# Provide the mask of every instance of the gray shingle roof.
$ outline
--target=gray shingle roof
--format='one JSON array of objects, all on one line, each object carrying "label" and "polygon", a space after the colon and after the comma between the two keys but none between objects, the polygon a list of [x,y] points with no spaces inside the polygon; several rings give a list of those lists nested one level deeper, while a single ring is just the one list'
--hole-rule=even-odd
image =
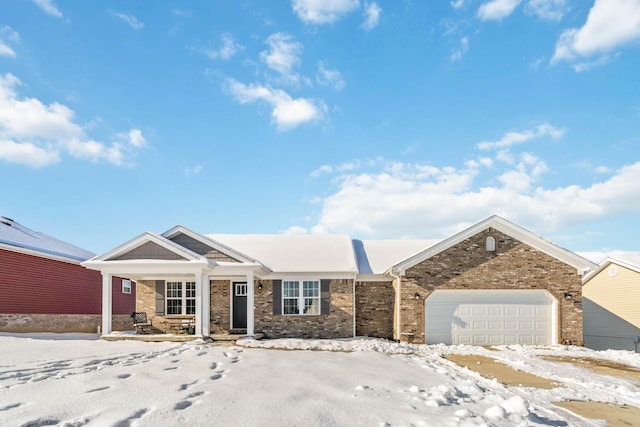
[{"label": "gray shingle roof", "polygon": [[50,256],[66,258],[71,260],[82,261],[86,260],[96,255],[93,253],[40,232],[34,231],[9,218],[0,216],[0,244],[2,244],[40,253],[45,257]]}]

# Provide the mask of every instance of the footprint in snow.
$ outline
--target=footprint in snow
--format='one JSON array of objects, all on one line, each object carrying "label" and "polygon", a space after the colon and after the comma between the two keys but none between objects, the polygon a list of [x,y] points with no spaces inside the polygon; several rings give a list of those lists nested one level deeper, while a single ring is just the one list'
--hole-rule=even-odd
[{"label": "footprint in snow", "polygon": [[142,418],[149,410],[145,408],[137,411],[126,419],[122,420],[114,425],[114,427],[129,427],[132,425],[132,421]]},{"label": "footprint in snow", "polygon": [[125,373],[127,374],[122,374],[117,376],[118,379],[126,379],[132,376],[130,375],[132,374]]},{"label": "footprint in snow", "polygon": [[211,380],[217,380],[221,378],[222,378],[223,375],[220,373],[218,373],[210,377]]},{"label": "footprint in snow", "polygon": [[35,427],[48,426],[57,425],[62,421],[55,419],[51,419],[42,418],[34,420],[21,425],[21,427]]},{"label": "footprint in snow", "polygon": [[192,402],[188,401],[184,400],[186,401],[182,401],[175,404],[174,409],[177,410],[183,410],[191,406],[192,406]]},{"label": "footprint in snow", "polygon": [[102,387],[89,390],[85,393],[91,393],[106,390],[110,388],[109,386],[104,386],[106,387]]},{"label": "footprint in snow", "polygon": [[178,369],[178,367],[170,367],[162,369],[165,371],[174,370]]},{"label": "footprint in snow", "polygon": [[14,404],[8,405],[4,407],[0,407],[0,412],[5,411],[16,408],[22,405],[22,403],[18,403]]},{"label": "footprint in snow", "polygon": [[182,384],[179,389],[179,391],[183,391],[185,390],[199,382],[198,381],[197,379],[196,381],[189,383]]}]

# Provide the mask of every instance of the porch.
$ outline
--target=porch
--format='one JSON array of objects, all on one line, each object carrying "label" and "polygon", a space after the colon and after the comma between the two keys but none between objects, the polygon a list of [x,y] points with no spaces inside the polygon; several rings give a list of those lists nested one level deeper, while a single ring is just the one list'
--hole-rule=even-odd
[{"label": "porch", "polygon": [[251,336],[247,334],[236,334],[232,333],[226,334],[212,334],[208,337],[204,337],[194,335],[174,334],[138,334],[133,331],[116,331],[103,335],[99,338],[106,341],[131,341],[154,342],[188,342],[201,339],[208,343],[235,343],[235,341],[245,338],[252,338],[258,340],[264,339],[264,334],[260,333],[256,333]]}]

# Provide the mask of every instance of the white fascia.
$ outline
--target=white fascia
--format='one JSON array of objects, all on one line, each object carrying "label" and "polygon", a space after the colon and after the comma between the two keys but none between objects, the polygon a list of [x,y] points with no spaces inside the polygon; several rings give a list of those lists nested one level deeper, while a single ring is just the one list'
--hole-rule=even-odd
[{"label": "white fascia", "polygon": [[4,249],[10,251],[38,257],[43,258],[64,262],[77,265],[81,265],[83,261],[75,259],[45,253],[20,247],[0,243],[0,249]]}]

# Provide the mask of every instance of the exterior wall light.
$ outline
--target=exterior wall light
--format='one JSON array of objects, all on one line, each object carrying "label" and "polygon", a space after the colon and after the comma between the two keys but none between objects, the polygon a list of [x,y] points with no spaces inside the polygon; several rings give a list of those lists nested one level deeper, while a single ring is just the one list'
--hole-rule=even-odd
[{"label": "exterior wall light", "polygon": [[258,290],[262,290],[263,289],[263,285],[262,282],[259,282],[258,286]]},{"label": "exterior wall light", "polygon": [[415,293],[414,298],[416,300],[420,300],[420,295],[419,293]]},{"label": "exterior wall light", "polygon": [[565,292],[564,295],[565,300],[569,301],[572,300],[572,294],[569,292]]}]

